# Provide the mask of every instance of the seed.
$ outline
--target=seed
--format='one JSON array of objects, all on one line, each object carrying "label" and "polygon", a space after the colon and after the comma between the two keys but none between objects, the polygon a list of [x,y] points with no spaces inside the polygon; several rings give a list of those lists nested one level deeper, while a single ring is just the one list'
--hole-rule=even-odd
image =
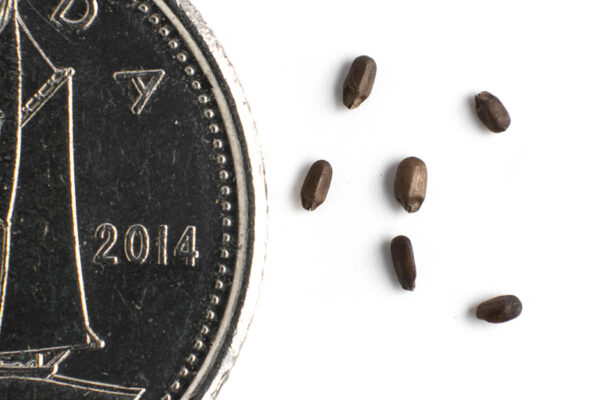
[{"label": "seed", "polygon": [[350,109],[354,109],[367,99],[370,94],[373,87],[377,68],[375,61],[371,58],[367,56],[360,56],[354,60],[347,74],[343,87],[343,102],[346,107]]},{"label": "seed", "polygon": [[332,177],[332,167],[326,160],[319,160],[312,165],[308,172],[301,189],[301,199],[302,205],[306,210],[310,211],[314,210],[325,201],[330,185]]},{"label": "seed", "polygon": [[394,185],[394,193],[396,198],[406,211],[410,213],[418,211],[425,199],[427,186],[427,169],[425,163],[417,157],[410,157],[403,160],[397,168]]},{"label": "seed", "polygon": [[513,319],[519,316],[522,311],[522,303],[515,295],[504,295],[487,300],[478,305],[476,312],[476,317],[491,323],[502,323]]},{"label": "seed", "polygon": [[509,127],[511,120],[509,115],[506,109],[499,99],[490,93],[485,91],[475,96],[475,107],[477,115],[484,125],[491,131],[497,133],[503,132]]},{"label": "seed", "polygon": [[409,290],[411,291],[415,289],[416,269],[413,251],[411,242],[407,236],[397,236],[391,242],[391,249],[392,261],[399,281],[401,285],[405,290]]}]

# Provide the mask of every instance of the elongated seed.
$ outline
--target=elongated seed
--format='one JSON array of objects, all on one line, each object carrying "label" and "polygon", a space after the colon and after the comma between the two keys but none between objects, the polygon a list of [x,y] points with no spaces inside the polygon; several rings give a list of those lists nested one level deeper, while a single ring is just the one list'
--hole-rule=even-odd
[{"label": "elongated seed", "polygon": [[355,109],[367,99],[370,94],[373,87],[377,69],[375,61],[371,58],[367,56],[360,56],[354,60],[347,74],[343,87],[343,102],[346,107],[350,109]]},{"label": "elongated seed", "polygon": [[491,131],[497,133],[503,132],[509,127],[511,120],[509,115],[506,109],[499,99],[490,93],[485,91],[475,96],[475,107],[477,115],[484,125]]},{"label": "elongated seed", "polygon": [[332,177],[332,168],[328,161],[323,160],[319,160],[312,165],[308,172],[301,189],[301,199],[302,205],[305,209],[310,211],[314,210],[324,202],[328,193]]},{"label": "elongated seed", "polygon": [[522,303],[515,295],[504,295],[487,300],[478,305],[476,312],[477,318],[493,323],[502,323],[513,319],[519,316],[522,310]]},{"label": "elongated seed", "polygon": [[391,251],[392,261],[399,281],[401,285],[405,290],[409,290],[411,291],[415,289],[416,272],[416,268],[412,246],[411,242],[407,236],[397,236],[391,242]]},{"label": "elongated seed", "polygon": [[394,193],[397,200],[404,208],[407,212],[412,213],[418,211],[425,199],[427,186],[427,169],[425,163],[417,157],[409,157],[402,161],[397,168],[394,185]]}]

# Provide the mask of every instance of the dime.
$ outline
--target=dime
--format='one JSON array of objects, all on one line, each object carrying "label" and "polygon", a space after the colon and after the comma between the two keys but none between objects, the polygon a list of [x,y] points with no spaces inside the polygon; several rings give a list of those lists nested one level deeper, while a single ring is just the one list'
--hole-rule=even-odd
[{"label": "dime", "polygon": [[231,68],[208,28],[186,0],[0,0],[0,247],[0,399],[163,399],[213,398],[223,382],[245,336],[261,273],[266,202],[262,169],[249,113]]}]

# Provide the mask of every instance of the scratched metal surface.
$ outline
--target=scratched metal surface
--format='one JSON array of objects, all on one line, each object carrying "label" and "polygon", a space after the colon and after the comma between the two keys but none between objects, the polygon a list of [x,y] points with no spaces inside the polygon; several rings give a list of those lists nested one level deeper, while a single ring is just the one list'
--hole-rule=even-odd
[{"label": "scratched metal surface", "polygon": [[262,168],[244,99],[231,69],[208,29],[187,3],[171,1],[5,0],[0,2],[0,225],[1,229],[0,398],[71,399],[171,399],[215,396],[238,352],[250,319],[262,258],[264,194]]}]

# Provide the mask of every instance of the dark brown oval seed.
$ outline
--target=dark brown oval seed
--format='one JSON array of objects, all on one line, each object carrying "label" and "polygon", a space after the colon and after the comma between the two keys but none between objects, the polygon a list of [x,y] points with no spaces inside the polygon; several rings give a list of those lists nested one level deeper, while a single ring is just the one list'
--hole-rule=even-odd
[{"label": "dark brown oval seed", "polygon": [[476,312],[477,318],[493,323],[502,323],[514,319],[520,315],[522,311],[522,303],[515,295],[504,295],[487,300],[478,305]]},{"label": "dark brown oval seed", "polygon": [[343,102],[346,107],[350,109],[356,108],[365,101],[370,94],[373,87],[377,69],[375,61],[371,58],[367,56],[360,56],[354,60],[347,74],[343,87]]},{"label": "dark brown oval seed", "polygon": [[312,165],[308,172],[301,189],[301,199],[302,205],[305,209],[310,211],[314,210],[325,201],[330,185],[332,177],[332,167],[326,160],[319,160]]},{"label": "dark brown oval seed", "polygon": [[417,157],[409,157],[402,161],[397,168],[394,185],[394,193],[397,200],[404,208],[407,212],[412,213],[418,211],[425,199],[427,186],[427,169],[425,163]]},{"label": "dark brown oval seed", "polygon": [[397,236],[391,242],[391,251],[392,261],[399,281],[401,285],[405,290],[409,290],[411,291],[415,289],[416,269],[412,245],[408,237],[404,236]]},{"label": "dark brown oval seed", "polygon": [[491,131],[497,133],[503,132],[509,127],[511,120],[509,115],[506,109],[499,99],[490,93],[485,91],[475,96],[475,107],[477,115],[484,125]]}]

